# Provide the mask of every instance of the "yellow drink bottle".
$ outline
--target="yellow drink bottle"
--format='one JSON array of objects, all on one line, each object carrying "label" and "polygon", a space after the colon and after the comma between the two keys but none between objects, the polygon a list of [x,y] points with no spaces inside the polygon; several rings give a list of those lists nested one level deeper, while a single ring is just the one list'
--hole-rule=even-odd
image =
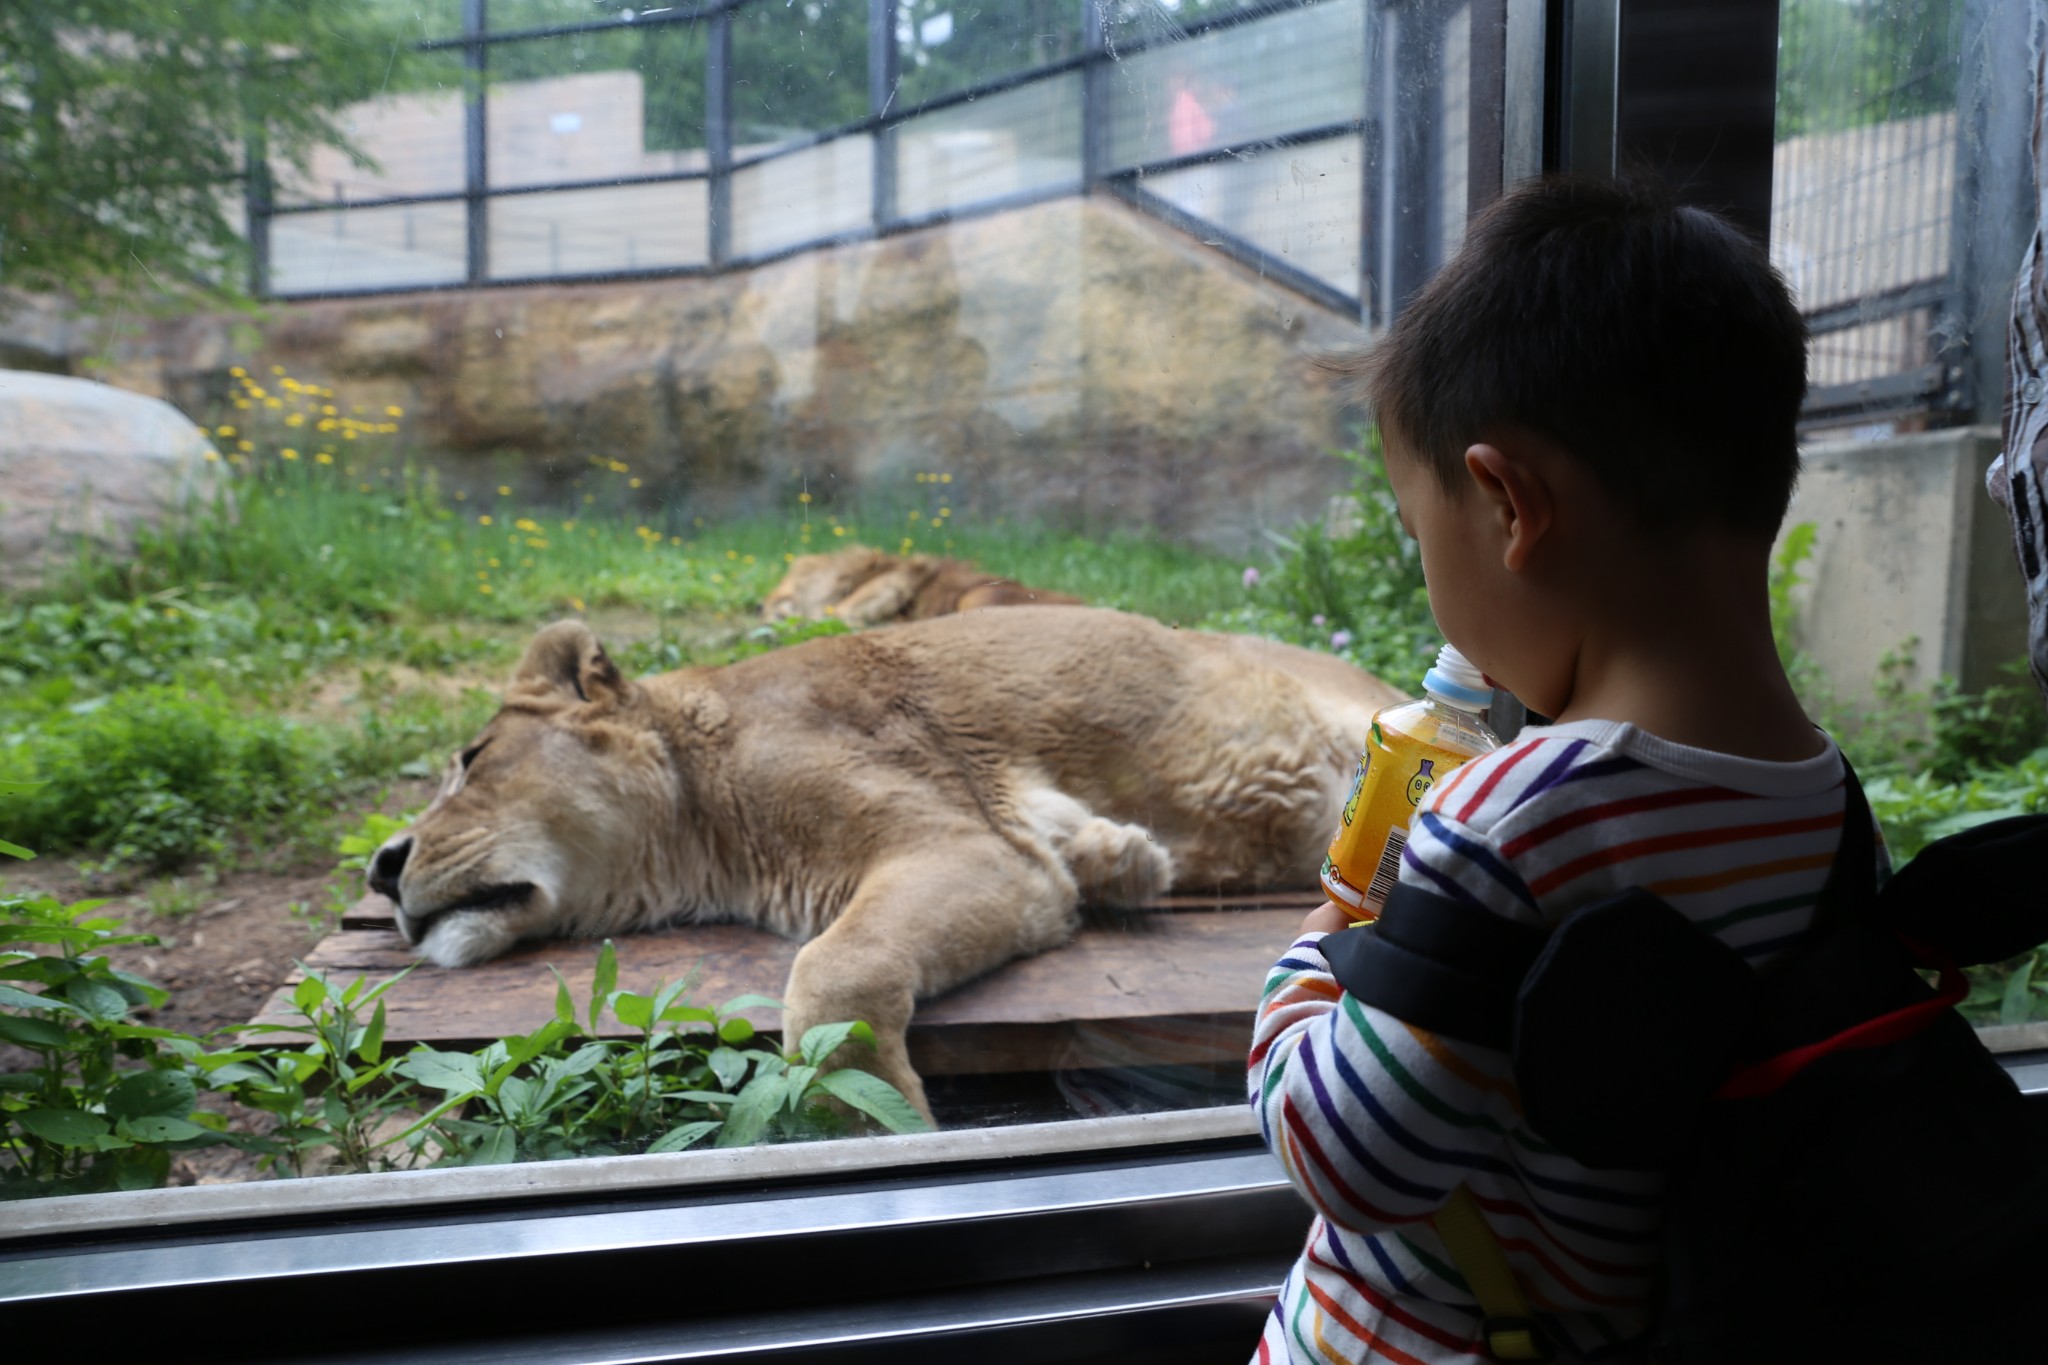
[{"label": "yellow drink bottle", "polygon": [[1423,681],[1425,698],[1380,710],[1375,716],[1320,875],[1325,895],[1357,923],[1376,918],[1396,883],[1411,818],[1429,789],[1466,761],[1499,747],[1500,740],[1478,715],[1493,699],[1482,673],[1447,643]]}]

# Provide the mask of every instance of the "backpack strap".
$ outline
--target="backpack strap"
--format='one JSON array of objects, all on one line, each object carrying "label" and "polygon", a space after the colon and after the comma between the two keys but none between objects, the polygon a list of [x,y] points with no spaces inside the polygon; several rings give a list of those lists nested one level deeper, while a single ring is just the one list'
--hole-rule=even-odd
[{"label": "backpack strap", "polygon": [[1460,1041],[1507,1051],[1512,1042],[1516,992],[1551,936],[1545,928],[1510,921],[1490,911],[1405,883],[1395,885],[1377,921],[1327,935],[1319,946],[1339,984],[1354,997],[1421,1029]]},{"label": "backpack strap", "polygon": [[1495,1361],[1548,1361],[1553,1358],[1537,1327],[1518,1281],[1468,1187],[1461,1184],[1453,1190],[1447,1202],[1432,1220],[1449,1253],[1483,1311],[1481,1334],[1488,1356]]}]

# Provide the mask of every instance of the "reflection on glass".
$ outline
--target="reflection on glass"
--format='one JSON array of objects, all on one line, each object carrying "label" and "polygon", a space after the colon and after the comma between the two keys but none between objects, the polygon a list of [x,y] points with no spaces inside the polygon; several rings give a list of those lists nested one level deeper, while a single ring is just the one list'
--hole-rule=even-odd
[{"label": "reflection on glass", "polygon": [[1327,0],[1184,41],[1150,47],[1119,61],[1111,74],[1109,162],[1119,170],[1220,148],[1232,148],[1313,128],[1357,122],[1364,114],[1365,5],[1354,0]]}]

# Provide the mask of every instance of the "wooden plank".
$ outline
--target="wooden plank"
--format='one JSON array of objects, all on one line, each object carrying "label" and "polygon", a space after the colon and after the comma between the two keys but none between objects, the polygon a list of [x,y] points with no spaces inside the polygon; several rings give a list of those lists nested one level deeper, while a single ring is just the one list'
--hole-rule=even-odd
[{"label": "wooden plank", "polygon": [[[1090,921],[1067,946],[1009,964],[919,1008],[909,1035],[914,1064],[931,1075],[1043,1070],[1088,1064],[1087,1054],[1118,1050],[1117,1037],[1144,1037],[1147,1061],[1213,1061],[1234,1050],[1241,1055],[1264,972],[1293,936],[1304,910],[1293,907],[1127,915]],[[479,967],[451,970],[424,964],[385,998],[387,1040],[452,1046],[527,1032],[552,1018],[558,968],[581,1004],[586,998],[600,945],[591,941],[558,941],[522,949]],[[711,1005],[750,991],[778,997],[799,945],[753,928],[717,924],[618,939],[620,986],[642,992],[697,971],[690,999]],[[309,966],[345,984],[360,974],[376,979],[397,973],[415,960],[396,931],[357,929],[330,934],[306,959]],[[276,990],[252,1023],[290,1025],[292,980]],[[746,1011],[755,1026],[771,1032],[779,1022],[771,1010]]]},{"label": "wooden plank", "polygon": [[[1260,893],[1214,893],[1192,892],[1168,894],[1141,908],[1147,911],[1207,911],[1233,909],[1296,909],[1302,916],[1323,901],[1322,892],[1314,890],[1280,890]],[[344,930],[361,929],[391,930],[395,928],[395,908],[389,899],[377,893],[367,893],[341,917],[340,926]]]}]

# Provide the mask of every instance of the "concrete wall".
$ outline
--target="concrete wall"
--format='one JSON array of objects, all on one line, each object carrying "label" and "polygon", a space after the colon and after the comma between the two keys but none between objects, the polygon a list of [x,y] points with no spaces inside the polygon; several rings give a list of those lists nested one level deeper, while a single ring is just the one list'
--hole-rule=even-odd
[{"label": "concrete wall", "polygon": [[2013,557],[2006,518],[1983,489],[1983,472],[2001,447],[1997,428],[1973,427],[1811,447],[1786,525],[1816,523],[1814,555],[1801,591],[1799,637],[1846,703],[1869,702],[1885,655],[1910,649],[1914,663],[1906,675],[1916,689],[1950,675],[1972,690],[2001,679],[1999,666],[2024,654],[2026,642],[2025,596]]}]

